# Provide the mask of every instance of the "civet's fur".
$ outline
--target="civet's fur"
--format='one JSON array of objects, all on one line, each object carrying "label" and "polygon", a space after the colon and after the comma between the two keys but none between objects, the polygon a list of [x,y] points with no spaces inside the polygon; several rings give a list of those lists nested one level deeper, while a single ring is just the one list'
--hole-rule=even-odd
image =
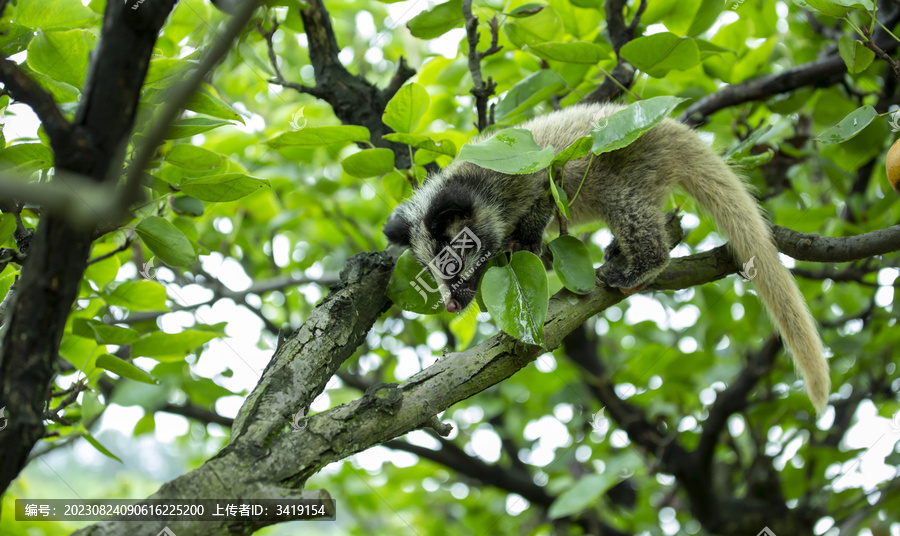
[{"label": "civet's fur", "polygon": [[[755,286],[803,376],[813,405],[823,411],[831,388],[827,363],[823,356],[823,346],[806,303],[789,271],[781,264],[770,231],[755,200],[729,166],[687,127],[668,118],[625,148],[595,156],[580,194],[571,208],[574,224],[599,219],[607,222],[615,240],[602,271],[607,284],[632,291],[650,281],[664,269],[670,257],[661,207],[665,197],[678,183],[709,211],[742,264],[755,257]],[[399,206],[386,225],[385,233],[392,242],[411,247],[414,257],[424,266],[466,226],[482,241],[481,252],[466,257],[462,273],[473,272],[466,280],[439,281],[448,311],[459,311],[472,301],[484,266],[474,266],[485,250],[493,253],[510,246],[539,252],[544,232],[555,212],[546,170],[528,175],[508,175],[484,169],[470,163],[457,161],[427,180],[408,202]],[[531,131],[537,144],[543,147],[552,145],[558,152],[621,107],[619,105],[576,105],[531,120],[520,126]],[[564,187],[570,199],[574,196],[589,161],[587,157],[566,164]]]}]

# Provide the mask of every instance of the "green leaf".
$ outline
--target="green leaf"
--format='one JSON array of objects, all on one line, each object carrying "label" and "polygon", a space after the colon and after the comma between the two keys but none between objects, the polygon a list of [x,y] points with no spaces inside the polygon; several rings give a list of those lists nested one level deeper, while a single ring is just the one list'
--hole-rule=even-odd
[{"label": "green leaf", "polygon": [[60,29],[86,28],[92,26],[100,17],[77,0],[18,0],[15,11],[14,22],[23,26],[44,31]]},{"label": "green leaf", "polygon": [[30,69],[31,76],[46,90],[51,94],[58,103],[74,103],[81,95],[80,90],[66,83],[61,82],[39,72]]},{"label": "green leaf", "polygon": [[522,48],[552,41],[557,41],[565,34],[562,22],[557,12],[552,7],[547,7],[529,17],[508,19],[502,26],[505,36],[517,47]]},{"label": "green leaf", "polygon": [[0,169],[7,169],[20,166],[26,166],[35,170],[47,169],[53,166],[54,160],[54,154],[48,147],[40,143],[21,143],[0,149]]},{"label": "green leaf", "polygon": [[503,331],[528,344],[544,345],[543,325],[549,305],[549,288],[546,271],[540,259],[533,253],[522,251],[514,253],[507,266],[489,268],[484,275],[481,285],[483,299],[491,315]]},{"label": "green leaf", "polygon": [[12,214],[4,213],[0,213],[0,246],[7,244],[14,245],[13,234],[17,226],[15,216]]},{"label": "green leaf", "polygon": [[383,136],[383,139],[390,141],[402,143],[412,147],[450,156],[456,156],[457,152],[457,148],[451,140],[443,139],[436,142],[427,136],[415,134],[401,133],[391,133]]},{"label": "green leaf", "polygon": [[243,198],[269,185],[266,180],[251,177],[238,173],[228,174],[185,179],[177,186],[182,192],[202,201],[213,202],[228,202]]},{"label": "green leaf", "polygon": [[155,431],[155,420],[153,412],[147,412],[136,422],[132,435],[133,437],[137,437]]},{"label": "green leaf", "polygon": [[557,519],[574,515],[594,506],[606,492],[618,482],[618,476],[607,471],[601,474],[589,474],[584,476],[555,499],[548,511],[548,518]]},{"label": "green leaf", "polygon": [[433,276],[429,270],[424,268],[415,260],[410,250],[406,250],[400,257],[392,274],[385,295],[395,303],[401,309],[422,314],[434,314],[443,310],[443,300]]},{"label": "green leaf", "polygon": [[678,35],[686,35],[692,26],[702,4],[704,0],[681,0],[676,2],[672,2],[672,7],[666,17],[662,21],[668,30]]},{"label": "green leaf", "polygon": [[164,311],[168,309],[165,304],[166,298],[166,292],[164,286],[154,281],[142,280],[121,283],[106,296],[105,300],[109,305],[123,307],[133,311]]},{"label": "green leaf", "polygon": [[[96,284],[98,288],[102,289],[114,281],[121,266],[118,253],[101,261],[92,263],[87,266],[85,270],[85,277]],[[92,248],[91,257],[95,258],[108,253],[114,252],[121,245],[111,242],[95,242]],[[130,253],[124,253],[126,256]]]},{"label": "green leaf", "polygon": [[738,83],[750,78],[759,76],[765,69],[769,62],[769,58],[775,45],[781,38],[773,36],[757,47],[750,50],[747,54],[740,58],[733,68],[731,80],[732,83]]},{"label": "green leaf", "polygon": [[811,7],[827,15],[837,18],[842,18],[852,11],[858,9],[868,11],[874,10],[874,0],[807,0],[799,1],[795,0],[795,3],[803,7]]},{"label": "green leaf", "polygon": [[697,45],[701,56],[701,60],[704,60],[710,57],[718,56],[724,53],[733,52],[731,49],[718,45],[706,40],[695,38],[694,41]]},{"label": "green leaf", "polygon": [[408,181],[402,174],[396,171],[392,171],[389,173],[385,174],[382,180],[382,185],[387,193],[395,200],[399,202],[403,199]]},{"label": "green leaf", "polygon": [[839,41],[839,52],[841,57],[847,66],[848,70],[851,74],[856,74],[862,72],[871,64],[874,59],[875,53],[864,45],[863,42],[852,38],[848,36],[842,36]]},{"label": "green leaf", "polygon": [[774,150],[769,149],[760,154],[738,158],[733,160],[734,165],[747,170],[754,169],[770,161],[774,156]]},{"label": "green leaf", "polygon": [[201,117],[192,117],[174,121],[165,139],[176,139],[190,137],[226,125],[230,125],[231,121]]},{"label": "green leaf", "polygon": [[[593,139],[590,135],[578,138],[554,157],[550,165],[551,173],[555,173],[555,168],[564,167],[568,162],[582,158],[588,155],[592,149]],[[572,180],[571,176],[566,179]],[[580,181],[580,177],[576,178]]]},{"label": "green leaf", "polygon": [[244,123],[244,119],[235,109],[212,93],[214,90],[209,86],[205,86],[199,91],[194,93],[186,106],[186,109],[213,117]]},{"label": "green leaf", "polygon": [[825,144],[835,144],[844,142],[858,135],[878,114],[872,106],[867,105],[858,108],[846,116],[837,124],[831,127],[815,138],[819,142]]},{"label": "green leaf", "polygon": [[205,210],[205,205],[199,199],[189,196],[176,196],[172,201],[172,205],[173,211],[177,214],[188,214],[197,217],[202,216]]},{"label": "green leaf", "polygon": [[825,225],[836,216],[836,209],[834,205],[825,206],[807,209],[781,209],[775,213],[775,222],[779,225],[785,226],[796,231],[806,233],[811,233],[820,232]]},{"label": "green leaf", "polygon": [[611,115],[602,121],[591,130],[591,135],[595,141],[591,151],[595,154],[600,154],[618,149],[627,146],[637,139],[645,132],[665,119],[677,105],[687,99],[668,96],[662,96],[639,101]]},{"label": "green leaf", "polygon": [[85,30],[70,30],[53,32],[40,32],[32,39],[27,48],[28,64],[32,69],[49,77],[80,89],[84,84],[90,52],[96,44],[96,36]]},{"label": "green leaf", "polygon": [[513,86],[495,108],[495,116],[498,120],[508,116],[513,116],[533,107],[538,103],[546,99],[566,86],[564,80],[557,72],[550,69],[541,69],[524,78]]},{"label": "green leaf", "polygon": [[462,0],[452,0],[436,6],[417,15],[408,21],[406,25],[409,29],[412,35],[421,39],[433,39],[442,35],[453,28],[461,27],[464,21],[462,10]]},{"label": "green leaf", "polygon": [[96,449],[103,454],[121,463],[123,461],[113,454],[107,449],[98,441],[85,429],[79,425],[80,432],[85,439]]},{"label": "green leaf", "polygon": [[98,344],[103,344],[122,345],[129,344],[140,338],[140,334],[134,329],[108,325],[100,321],[89,320],[88,325],[94,335],[94,337]]},{"label": "green leaf", "polygon": [[96,366],[114,373],[122,377],[149,384],[158,384],[158,381],[152,376],[143,370],[130,363],[119,358],[108,354],[103,354],[98,357],[96,361]]},{"label": "green leaf", "polygon": [[569,43],[561,42],[552,42],[540,43],[529,46],[527,50],[545,60],[587,64],[594,65],[602,61],[614,59],[614,55],[611,47],[583,41]]},{"label": "green leaf", "polygon": [[387,173],[394,169],[394,154],[392,150],[384,148],[376,148],[374,149],[366,149],[350,155],[341,162],[344,171],[350,175],[361,178],[373,177]]},{"label": "green leaf", "polygon": [[474,144],[466,144],[461,149],[456,161],[467,161],[488,169],[505,173],[516,174],[525,174],[534,172],[547,167],[553,159],[554,151],[552,147],[541,148],[535,143],[531,132],[524,129],[505,129],[496,133],[487,140]]},{"label": "green leaf", "polygon": [[196,254],[190,242],[181,230],[167,220],[157,216],[150,216],[142,220],[134,229],[147,247],[158,257],[170,266],[186,266],[196,261]]},{"label": "green leaf", "polygon": [[132,356],[137,357],[148,357],[163,361],[178,361],[195,351],[199,347],[217,337],[216,333],[189,329],[178,333],[153,332],[132,344]]},{"label": "green leaf", "polygon": [[6,22],[0,31],[0,52],[6,57],[8,57],[26,50],[28,45],[34,36],[34,30],[16,23]]},{"label": "green leaf", "polygon": [[201,171],[214,169],[222,164],[223,156],[219,154],[204,148],[188,144],[174,145],[165,155],[165,162],[185,169]]},{"label": "green leaf", "polygon": [[89,390],[83,392],[81,404],[82,416],[81,422],[86,423],[90,423],[105,412],[107,406],[100,401],[99,396],[94,392]]},{"label": "green leaf", "polygon": [[549,247],[553,255],[553,267],[565,287],[576,294],[586,294],[592,291],[596,285],[595,273],[589,251],[583,242],[570,235],[563,235],[549,243]]},{"label": "green leaf", "polygon": [[401,87],[386,105],[382,118],[383,122],[397,132],[410,133],[416,130],[420,120],[427,110],[430,104],[430,97],[426,89],[420,84],[414,82]]},{"label": "green leaf", "polygon": [[672,70],[687,70],[699,64],[700,54],[697,45],[692,39],[678,36],[668,32],[664,32],[647,36],[640,37],[625,44],[620,51],[620,55],[639,69],[654,77],[659,78],[663,77]]},{"label": "green leaf", "polygon": [[163,89],[170,87],[175,82],[183,78],[192,70],[198,66],[197,62],[186,59],[162,58],[157,58],[150,61],[147,74],[144,81],[144,88]]},{"label": "green leaf", "polygon": [[289,147],[318,147],[325,146],[336,149],[350,142],[364,142],[370,140],[370,134],[367,128],[358,126],[344,126],[308,127],[300,130],[287,132],[275,137],[266,143],[271,147],[277,149]]}]

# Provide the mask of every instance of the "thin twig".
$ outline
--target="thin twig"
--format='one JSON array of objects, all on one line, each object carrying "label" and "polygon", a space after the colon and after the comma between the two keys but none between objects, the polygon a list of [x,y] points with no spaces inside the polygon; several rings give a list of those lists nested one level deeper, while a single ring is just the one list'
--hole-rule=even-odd
[{"label": "thin twig", "polygon": [[87,264],[90,265],[107,259],[128,249],[131,245],[134,239],[135,234],[132,230],[127,237],[124,243],[113,250],[105,254],[99,256],[92,259],[88,260]]},{"label": "thin twig", "polygon": [[863,42],[865,46],[871,50],[880,58],[889,64],[893,70],[896,77],[900,81],[900,64],[895,60],[886,52],[877,45],[870,38],[870,34],[868,28],[864,27],[863,26],[862,31],[866,38]]},{"label": "thin twig", "polygon": [[496,17],[490,22],[491,34],[491,46],[483,52],[476,50],[479,41],[478,18],[473,15],[471,7],[472,0],[463,0],[463,13],[465,20],[465,25],[469,47],[468,54],[468,67],[473,79],[473,87],[470,91],[475,98],[477,117],[477,127],[479,131],[483,131],[489,125],[487,115],[487,102],[490,96],[494,94],[496,84],[490,76],[485,84],[482,75],[480,62],[483,58],[499,51],[502,47],[498,46],[498,25]]},{"label": "thin twig", "polygon": [[301,93],[306,93],[316,95],[315,88],[296,83],[285,80],[278,65],[278,61],[274,49],[273,36],[279,26],[277,19],[273,16],[272,23],[270,30],[265,30],[262,20],[257,21],[257,30],[266,39],[269,60],[275,73],[275,78],[268,80],[269,83],[296,90]]}]

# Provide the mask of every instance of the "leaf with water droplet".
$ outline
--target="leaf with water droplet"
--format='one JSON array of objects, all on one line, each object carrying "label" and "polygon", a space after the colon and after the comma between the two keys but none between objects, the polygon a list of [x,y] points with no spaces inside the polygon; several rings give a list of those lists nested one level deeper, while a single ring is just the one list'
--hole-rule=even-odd
[{"label": "leaf with water droplet", "polygon": [[835,144],[844,142],[856,136],[866,127],[871,123],[878,114],[872,106],[868,105],[864,105],[847,115],[839,122],[815,138],[819,142],[825,144]]},{"label": "leaf with water droplet", "polygon": [[546,168],[554,158],[554,150],[552,146],[542,148],[535,143],[531,132],[524,129],[506,129],[500,131],[492,137],[478,143],[463,145],[456,160],[470,162],[487,169],[510,174],[527,174]]},{"label": "leaf with water droplet", "polygon": [[675,107],[686,99],[669,96],[660,96],[636,102],[623,109],[611,115],[592,129],[590,133],[594,140],[592,152],[597,155],[624,147],[635,141],[644,133],[664,120]]}]

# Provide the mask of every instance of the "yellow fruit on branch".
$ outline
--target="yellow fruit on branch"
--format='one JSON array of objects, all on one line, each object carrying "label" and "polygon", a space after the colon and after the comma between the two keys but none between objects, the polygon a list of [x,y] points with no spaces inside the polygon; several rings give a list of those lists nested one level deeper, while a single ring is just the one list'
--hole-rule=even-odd
[{"label": "yellow fruit on branch", "polygon": [[896,140],[889,150],[886,159],[886,170],[888,180],[895,192],[900,193],[900,140]]}]

